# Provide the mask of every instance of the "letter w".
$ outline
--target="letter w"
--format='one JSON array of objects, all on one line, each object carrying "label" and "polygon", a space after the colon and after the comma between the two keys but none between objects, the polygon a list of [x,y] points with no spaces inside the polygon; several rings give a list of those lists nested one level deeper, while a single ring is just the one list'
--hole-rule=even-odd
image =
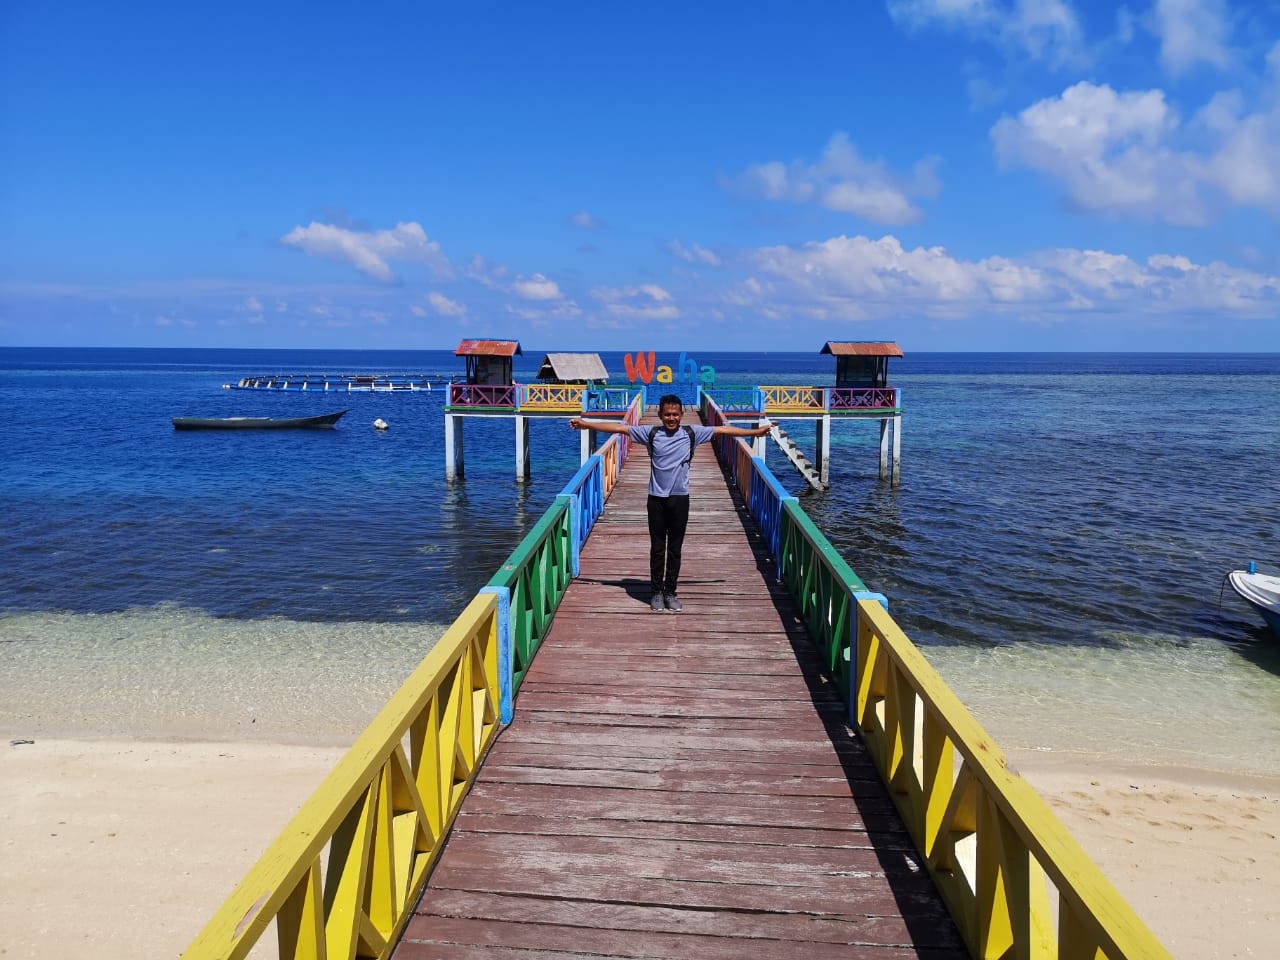
[{"label": "letter w", "polygon": [[624,364],[628,380],[634,383],[638,378],[647,385],[652,381],[656,365],[656,356],[654,351],[650,351],[647,356],[638,352],[633,356],[629,354],[624,354]]}]

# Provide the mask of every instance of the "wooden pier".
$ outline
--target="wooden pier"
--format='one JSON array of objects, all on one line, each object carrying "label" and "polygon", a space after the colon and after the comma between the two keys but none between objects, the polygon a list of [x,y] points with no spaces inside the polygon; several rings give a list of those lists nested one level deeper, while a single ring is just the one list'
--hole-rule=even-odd
[{"label": "wooden pier", "polygon": [[[646,447],[616,434],[591,455],[484,588],[471,601],[213,916],[183,957],[204,960],[246,956],[266,937],[293,960],[469,958],[850,958],[1172,960],[892,619],[886,598],[869,590],[744,440],[724,436],[697,449],[678,614],[649,612]],[[641,419],[638,396],[624,415],[631,424]]]},{"label": "wooden pier", "polygon": [[225,384],[223,389],[251,390],[277,392],[334,392],[357,393],[430,392],[434,389],[442,391],[441,396],[447,395],[447,387],[456,380],[456,375],[439,373],[388,373],[366,374],[328,373],[285,373],[245,376],[233,384]]},{"label": "wooden pier", "polygon": [[819,656],[754,524],[726,483],[709,444],[699,448],[693,464],[691,515],[681,571],[682,614],[653,614],[648,607],[647,451],[637,443],[580,557],[580,573],[565,594],[521,688],[518,714],[494,745],[456,821],[450,839],[393,957],[397,960],[457,957],[842,957],[966,957],[964,946],[867,752],[846,726],[843,698],[820,669]]}]

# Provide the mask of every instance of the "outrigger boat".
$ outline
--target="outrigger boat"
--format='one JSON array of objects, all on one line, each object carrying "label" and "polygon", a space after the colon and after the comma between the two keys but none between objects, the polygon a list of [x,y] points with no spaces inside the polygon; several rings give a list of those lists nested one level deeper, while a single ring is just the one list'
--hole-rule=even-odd
[{"label": "outrigger boat", "polygon": [[1251,563],[1249,571],[1235,570],[1230,572],[1228,579],[1235,592],[1260,614],[1272,632],[1280,637],[1280,577],[1257,573],[1255,565]]},{"label": "outrigger boat", "polygon": [[348,410],[343,410],[335,413],[299,418],[240,417],[218,418],[182,417],[171,418],[174,428],[180,430],[252,430],[269,429],[332,428]]}]

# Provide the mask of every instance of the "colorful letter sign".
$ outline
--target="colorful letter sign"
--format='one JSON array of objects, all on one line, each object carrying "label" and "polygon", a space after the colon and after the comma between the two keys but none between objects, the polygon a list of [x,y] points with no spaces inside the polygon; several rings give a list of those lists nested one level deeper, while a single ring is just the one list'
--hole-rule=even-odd
[{"label": "colorful letter sign", "polygon": [[629,381],[633,383],[639,380],[647,385],[655,381],[661,384],[682,383],[691,384],[696,382],[704,386],[714,386],[716,374],[714,368],[708,365],[701,366],[684,352],[680,352],[675,371],[668,365],[656,365],[656,355],[653,350],[646,353],[624,354],[624,366]]}]

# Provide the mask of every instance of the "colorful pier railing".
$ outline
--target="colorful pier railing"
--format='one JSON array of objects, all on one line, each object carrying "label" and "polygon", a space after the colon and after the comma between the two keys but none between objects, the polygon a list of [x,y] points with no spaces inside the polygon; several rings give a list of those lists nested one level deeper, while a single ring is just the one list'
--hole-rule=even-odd
[{"label": "colorful pier railing", "polygon": [[226,901],[183,955],[192,958],[244,958],[272,924],[280,957],[313,958],[386,956],[395,942],[443,846],[452,822],[499,727],[499,677],[510,670],[499,655],[502,636],[497,597],[484,593],[472,601]]},{"label": "colorful pier railing", "polygon": [[916,845],[974,958],[1023,958],[1167,960],[1170,956],[1026,781],[1012,771],[1001,751],[891,618],[883,595],[872,594],[742,440],[735,440],[736,450],[721,457],[722,466],[736,482],[769,543],[778,543],[778,574],[800,606],[804,620],[832,676],[849,699],[849,721],[868,748]]},{"label": "colorful pier railing", "polygon": [[[514,716],[515,694],[573,577],[578,553],[600,516],[629,449],[622,436],[613,436],[576,474],[490,582],[459,617],[183,955],[191,960],[245,957],[272,924],[281,958],[389,957],[499,726]],[[758,525],[828,672],[846,698],[849,723],[864,742],[972,957],[1041,960],[1170,960],[1165,951],[1035,793],[1008,765],[1000,751],[891,618],[883,595],[871,593],[744,441],[725,437],[715,445],[722,468]],[[707,397],[704,412],[708,423],[723,422],[725,414]],[[627,410],[628,422],[639,422],[639,397]]]},{"label": "colorful pier railing", "polygon": [[884,414],[898,411],[899,405],[898,388],[890,387],[867,388],[788,386],[760,386],[764,401],[764,413],[771,415],[806,415],[874,412]]}]

